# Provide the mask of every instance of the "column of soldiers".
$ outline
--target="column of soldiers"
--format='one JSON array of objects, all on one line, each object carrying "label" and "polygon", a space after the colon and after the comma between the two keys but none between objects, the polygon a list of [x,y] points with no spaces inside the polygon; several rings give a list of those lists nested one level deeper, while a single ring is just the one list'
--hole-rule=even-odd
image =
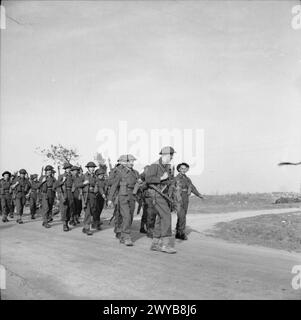
[{"label": "column of soldiers", "polygon": [[50,228],[53,220],[52,212],[56,197],[58,198],[61,217],[63,224],[63,231],[69,231],[71,226],[75,226],[81,223],[79,219],[82,211],[84,212],[82,232],[89,236],[93,234],[92,230],[101,230],[101,221],[100,216],[106,202],[109,208],[114,208],[112,219],[114,219],[114,229],[115,237],[123,244],[127,246],[133,246],[131,227],[134,215],[136,201],[143,210],[140,227],[140,233],[146,233],[148,238],[152,238],[150,250],[168,253],[177,253],[170,243],[172,235],[171,218],[171,212],[177,212],[176,239],[187,240],[186,230],[186,217],[189,201],[189,197],[192,192],[199,198],[203,198],[186,174],[189,169],[188,163],[181,163],[177,165],[178,176],[175,176],[171,164],[175,151],[172,147],[164,147],[160,152],[160,158],[155,162],[145,167],[141,175],[134,168],[135,157],[129,154],[120,156],[114,168],[110,168],[109,176],[107,176],[106,167],[100,167],[96,170],[97,165],[93,162],[88,162],[86,166],[87,170],[84,174],[80,167],[74,166],[66,162],[63,167],[65,173],[58,172],[58,179],[54,177],[55,170],[50,164],[45,167],[44,172],[39,179],[37,174],[31,175],[29,180],[26,170],[20,169],[19,176],[13,177],[9,171],[3,172],[0,182],[0,189],[2,221],[7,223],[8,217],[13,217],[15,204],[17,217],[17,223],[22,224],[23,211],[27,198],[29,202],[31,219],[35,219],[39,200],[41,203],[40,207],[44,228]]}]

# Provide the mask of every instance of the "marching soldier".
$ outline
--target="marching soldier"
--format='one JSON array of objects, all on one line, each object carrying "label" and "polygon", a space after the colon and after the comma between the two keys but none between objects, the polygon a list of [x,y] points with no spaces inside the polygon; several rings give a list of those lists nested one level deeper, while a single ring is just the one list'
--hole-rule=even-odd
[{"label": "marching soldier", "polygon": [[172,160],[175,150],[171,147],[164,147],[160,152],[161,156],[159,160],[149,166],[145,172],[145,180],[148,186],[147,190],[153,202],[153,207],[157,214],[153,236],[152,244],[150,249],[156,251],[160,251],[172,254],[172,253],[176,253],[176,250],[170,246],[169,242],[172,235],[171,226],[171,210],[169,198],[170,190],[172,187],[173,179],[170,168],[170,161]]},{"label": "marching soldier", "polygon": [[81,189],[76,186],[79,181],[79,174],[80,168],[76,166],[72,166],[71,171],[71,173],[73,177],[73,182],[72,189],[74,205],[73,215],[71,218],[71,219],[74,223],[74,225],[79,224],[80,224],[79,218],[81,213],[82,207],[82,189]]},{"label": "marching soldier", "polygon": [[80,177],[75,186],[82,189],[83,195],[83,206],[85,213],[84,222],[84,226],[82,230],[86,235],[93,235],[92,231],[90,230],[91,226],[92,218],[95,214],[96,208],[96,197],[95,188],[97,180],[95,173],[95,168],[97,167],[94,162],[89,162],[86,166],[88,171]]},{"label": "marching soldier", "polygon": [[101,230],[101,224],[100,216],[105,205],[106,193],[107,184],[105,179],[105,175],[106,171],[105,172],[104,168],[100,168],[95,171],[95,173],[97,177],[95,192],[96,190],[96,206],[95,215],[93,216],[93,220],[94,228],[98,230]]},{"label": "marching soldier", "polygon": [[179,199],[176,204],[177,217],[176,234],[176,239],[186,240],[188,239],[185,233],[186,223],[186,218],[189,202],[189,197],[191,193],[195,194],[199,198],[203,199],[203,197],[192,183],[191,179],[185,175],[189,169],[189,165],[186,163],[181,163],[177,165],[177,170],[179,173],[175,178],[176,188],[180,195]]},{"label": "marching soldier", "polygon": [[43,222],[42,225],[46,228],[50,228],[49,222],[53,221],[52,220],[52,210],[55,198],[55,184],[56,180],[53,175],[54,173],[54,169],[51,165],[47,165],[44,170],[45,170],[45,175],[40,178],[39,181],[39,189],[41,193],[42,203],[41,211],[42,211]]},{"label": "marching soldier", "polygon": [[[117,193],[118,193],[116,189],[111,200],[114,205],[114,210],[113,215],[110,221],[114,218],[114,229],[115,237],[120,240],[121,236],[121,232],[122,218],[119,207]],[[121,155],[117,161],[117,163],[114,168],[111,168],[108,179],[107,180],[107,185],[109,189],[108,195],[110,192],[110,190],[113,184],[117,181],[118,177],[118,168],[119,168],[121,164],[120,163],[121,158],[125,155]]]},{"label": "marching soldier", "polygon": [[12,204],[11,185],[12,185],[11,178],[11,174],[8,170],[2,173],[3,180],[2,178],[0,181],[0,188],[1,202],[1,206],[3,211],[2,216],[2,221],[4,222],[8,222],[8,215],[12,214]]},{"label": "marching soldier", "polygon": [[[152,238],[153,236],[153,232],[155,224],[156,216],[156,211],[154,208],[153,204],[153,200],[146,187],[145,182],[145,174],[147,170],[150,166],[148,164],[144,169],[140,176],[141,180],[144,182],[144,186],[142,191],[143,207],[143,214],[141,218],[141,222],[140,231],[142,233],[147,233],[147,237]],[[145,232],[145,228],[146,226],[146,230]]]},{"label": "marching soldier", "polygon": [[135,157],[129,154],[123,156],[119,159],[120,165],[116,171],[116,178],[110,190],[108,198],[108,205],[112,207],[112,200],[116,190],[117,192],[117,196],[120,213],[122,218],[121,233],[120,242],[125,244],[127,246],[133,246],[130,233],[132,233],[130,229],[132,224],[135,207],[135,197],[133,194],[134,187],[139,177],[139,173],[133,169],[134,162],[136,159]]},{"label": "marching soldier", "polygon": [[[16,195],[14,191],[12,189],[11,192],[11,211],[9,215],[9,217],[13,219],[14,218],[14,214],[16,206]],[[10,180],[13,185],[13,183],[14,181],[17,176],[17,172],[15,172],[15,173],[11,175]]]},{"label": "marching soldier", "polygon": [[31,219],[35,219],[35,215],[37,210],[38,192],[39,188],[38,175],[36,174],[32,174],[31,176],[30,174],[30,179],[31,189],[29,194],[29,198],[30,208]]},{"label": "marching soldier", "polygon": [[[63,231],[67,232],[70,230],[68,224],[69,220],[71,225],[75,226],[74,217],[74,197],[72,192],[72,188],[74,180],[71,171],[72,165],[69,163],[64,163],[63,168],[65,171],[65,173],[59,176],[56,182],[55,187],[58,191],[60,204],[61,219],[63,222]],[[72,218],[70,222],[71,216]]]},{"label": "marching soldier", "polygon": [[19,176],[15,179],[12,186],[11,187],[15,194],[16,212],[18,217],[16,221],[17,223],[22,224],[23,224],[22,218],[23,214],[24,206],[25,206],[27,197],[30,190],[31,186],[29,181],[25,176],[27,173],[25,169],[21,169],[19,172]]}]

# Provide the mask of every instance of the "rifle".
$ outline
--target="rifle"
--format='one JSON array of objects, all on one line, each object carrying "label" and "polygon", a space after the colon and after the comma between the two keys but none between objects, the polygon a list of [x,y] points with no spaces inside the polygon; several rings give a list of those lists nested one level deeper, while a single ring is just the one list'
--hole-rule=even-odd
[{"label": "rifle", "polygon": [[143,205],[143,200],[142,196],[141,196],[138,202],[137,216],[138,214],[139,216],[142,207]]},{"label": "rifle", "polygon": [[[60,186],[60,192],[61,198],[63,201],[64,202],[66,201],[67,197],[65,190],[65,183],[64,181],[63,185]],[[60,171],[60,167],[59,165],[57,166],[58,172],[58,177],[60,177],[61,176]]]},{"label": "rifle", "polygon": [[85,198],[82,192],[82,205],[84,209],[87,207],[87,202],[89,191],[89,185],[84,185],[88,187],[86,188],[88,188],[86,193],[86,197]]},{"label": "rifle", "polygon": [[113,214],[109,221],[109,225],[111,222],[115,217],[118,211],[119,211],[118,202],[116,202],[118,203],[114,205],[114,209]]},{"label": "rifle", "polygon": [[168,196],[165,194],[158,188],[154,185],[152,184],[147,185],[152,189],[156,191],[159,194],[166,200],[167,200],[169,204],[173,205],[174,201]]},{"label": "rifle", "polygon": [[111,162],[110,158],[108,158],[108,162],[110,171],[112,171],[113,168]]},{"label": "rifle", "polygon": [[40,180],[42,178],[44,170],[44,169],[43,165],[41,169]]}]

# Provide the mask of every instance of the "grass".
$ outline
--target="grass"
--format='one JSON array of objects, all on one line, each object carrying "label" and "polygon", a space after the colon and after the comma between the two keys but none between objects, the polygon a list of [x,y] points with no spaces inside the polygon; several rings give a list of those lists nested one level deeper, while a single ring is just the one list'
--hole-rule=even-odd
[{"label": "grass", "polygon": [[228,222],[223,222],[216,224],[214,229],[211,231],[213,236],[229,241],[243,243],[251,245],[259,245],[274,248],[292,251],[301,252],[301,212],[296,213],[276,214],[267,214],[254,217],[238,219]]},{"label": "grass", "polygon": [[238,211],[251,210],[262,210],[266,209],[287,208],[299,208],[301,205],[300,203],[289,203],[275,204],[275,200],[286,194],[280,193],[248,193],[244,194],[240,193],[235,194],[217,195],[205,195],[206,200],[202,200],[196,197],[191,197],[189,207],[189,213],[222,213]]}]

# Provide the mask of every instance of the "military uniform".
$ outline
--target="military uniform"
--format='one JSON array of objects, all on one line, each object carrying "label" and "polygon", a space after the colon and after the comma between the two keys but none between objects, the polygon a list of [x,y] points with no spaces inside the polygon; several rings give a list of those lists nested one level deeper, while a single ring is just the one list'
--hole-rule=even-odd
[{"label": "military uniform", "polygon": [[0,188],[1,206],[3,211],[2,215],[2,221],[4,222],[8,222],[8,215],[12,213],[12,200],[11,187],[12,183],[10,179],[11,175],[11,173],[7,171],[2,174],[3,177],[6,174],[10,175],[8,180],[2,179],[0,181]]},{"label": "military uniform", "polygon": [[[118,201],[117,192],[119,190],[115,190],[113,195],[112,193],[111,198],[111,200],[114,204],[114,210],[113,214],[114,220],[114,231],[116,238],[120,239],[121,235],[122,216],[121,215]],[[107,185],[109,189],[109,194],[111,189],[111,188],[116,182],[118,178],[118,167],[120,167],[120,166],[119,162],[110,172],[107,181]]]},{"label": "military uniform", "polygon": [[[171,228],[171,209],[166,199],[165,199],[153,189],[149,188],[147,191],[149,196],[152,197],[153,207],[156,211],[156,222],[155,229],[153,234],[154,238],[169,237],[172,235]],[[168,188],[171,182],[171,177],[164,181],[161,181],[160,178],[165,172],[169,173],[170,165],[163,165],[161,161],[159,160],[149,167],[145,175],[147,184],[153,184],[160,188],[162,192],[168,195]]]},{"label": "military uniform", "polygon": [[[78,188],[82,188],[82,190],[84,205],[83,203],[85,213],[84,220],[84,226],[82,231],[88,235],[92,235],[90,228],[92,220],[92,217],[95,216],[96,206],[97,206],[96,201],[96,191],[95,187],[97,182],[97,179],[96,174],[88,171],[80,177],[79,178],[76,183],[76,187]],[[96,166],[93,162],[89,162],[86,166],[87,168],[92,167],[96,168]],[[88,181],[88,184],[84,184],[85,181]]]},{"label": "military uniform", "polygon": [[[14,214],[16,206],[16,193],[13,191],[15,190],[11,190],[11,201],[10,208],[11,206],[11,211],[9,215],[10,218],[14,218]],[[16,175],[12,175],[10,180],[13,185],[13,183],[16,177]]]},{"label": "military uniform", "polygon": [[100,216],[104,207],[105,203],[105,198],[107,186],[107,181],[103,178],[99,178],[99,175],[105,174],[105,171],[101,169],[97,169],[95,173],[98,178],[96,182],[96,188],[95,186],[96,196],[96,208],[95,213],[93,217],[93,221],[94,227],[95,228],[99,230],[101,229],[101,224]]},{"label": "military uniform", "polygon": [[140,175],[140,179],[145,183],[141,185],[140,193],[141,191],[142,205],[143,213],[141,219],[140,230],[141,234],[146,232],[148,237],[152,238],[153,236],[153,232],[155,224],[156,216],[156,210],[154,209],[153,202],[152,198],[146,188],[145,179],[145,173],[149,166],[145,166],[144,170]]},{"label": "military uniform", "polygon": [[79,218],[81,213],[82,207],[82,189],[77,187],[77,185],[80,181],[80,178],[78,174],[79,170],[79,168],[75,166],[74,165],[71,169],[71,171],[76,171],[78,172],[74,175],[73,176],[73,182],[72,189],[74,205],[73,217],[71,217],[75,225],[76,224],[80,224]]},{"label": "military uniform", "polygon": [[31,181],[30,179],[31,188],[29,196],[29,200],[30,208],[31,219],[35,219],[35,215],[37,211],[37,206],[39,187],[39,182],[36,180],[38,176],[37,174],[33,174],[35,175],[31,175]]},{"label": "military uniform", "polygon": [[[135,170],[124,165],[120,165],[116,170],[116,177],[113,184],[110,189],[108,200],[112,201],[115,193],[117,190],[117,200],[122,222],[121,225],[121,236],[120,241],[128,245],[132,245],[131,237],[130,235],[131,231],[131,227],[133,219],[133,215],[135,210],[135,197],[133,194],[134,187],[139,177],[139,173]],[[125,161],[136,160],[132,155],[127,155],[119,161]]]},{"label": "military uniform", "polygon": [[[50,227],[49,222],[52,218],[52,211],[54,203],[55,197],[55,187],[56,179],[51,175],[49,176],[42,176],[39,180],[39,189],[41,193],[42,206],[41,207],[42,214],[43,220],[43,226],[47,228],[49,228]],[[45,171],[52,171],[53,173],[53,167],[51,166],[46,166]],[[44,179],[45,177],[45,181],[43,181]]]},{"label": "military uniform", "polygon": [[180,197],[178,197],[178,201],[176,203],[177,218],[176,233],[176,238],[184,240],[187,240],[187,237],[185,233],[186,223],[186,218],[189,202],[189,197],[191,193],[192,193],[201,198],[202,198],[202,196],[193,184],[190,178],[185,175],[186,174],[179,173],[175,178],[175,180],[177,191],[180,195]]},{"label": "military uniform", "polygon": [[[172,209],[170,203],[160,193],[162,193],[170,197],[172,188],[173,180],[171,169],[169,164],[163,164],[161,157],[159,160],[149,166],[145,172],[145,180],[148,186],[147,191],[152,200],[153,209],[154,209],[156,213],[156,217],[155,226],[153,234],[153,240],[151,250],[161,251],[168,253],[174,253],[176,252],[169,244],[170,237],[172,236],[171,223],[171,213]],[[176,151],[171,147],[163,147],[160,153],[162,155],[168,154],[171,155]],[[150,187],[152,185],[161,191],[159,193]],[[167,175],[167,179],[162,180],[162,175]],[[159,244],[162,240],[162,246]]]},{"label": "military uniform", "polygon": [[[71,218],[72,220],[72,224],[74,224],[74,196],[72,192],[72,187],[74,182],[74,178],[71,172],[65,172],[65,173],[59,176],[57,181],[55,187],[58,191],[58,193],[60,196],[59,200],[60,206],[61,219],[63,222],[63,230],[65,231],[69,231],[68,221],[69,222]],[[71,169],[72,165],[68,163],[65,163],[63,167],[65,170],[69,168]]]},{"label": "military uniform", "polygon": [[[19,176],[14,181],[12,187],[15,194],[16,212],[18,217],[17,220],[18,223],[23,223],[22,219],[24,207],[26,203],[26,198],[30,190],[31,186],[29,181],[27,178]],[[18,172],[21,174],[26,174],[26,170],[22,169]]]}]

